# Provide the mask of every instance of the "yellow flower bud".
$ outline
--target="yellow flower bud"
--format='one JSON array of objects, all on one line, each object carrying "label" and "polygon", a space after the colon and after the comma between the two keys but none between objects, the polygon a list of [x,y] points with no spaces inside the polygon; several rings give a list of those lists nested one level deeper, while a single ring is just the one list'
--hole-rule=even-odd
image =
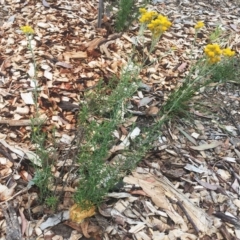
[{"label": "yellow flower bud", "polygon": [[23,33],[29,35],[30,34],[34,34],[34,31],[31,26],[25,25],[27,26],[23,26],[19,29],[21,29]]},{"label": "yellow flower bud", "polygon": [[204,27],[204,22],[200,21],[199,21],[195,24],[194,28],[197,29],[202,29],[200,28]]}]

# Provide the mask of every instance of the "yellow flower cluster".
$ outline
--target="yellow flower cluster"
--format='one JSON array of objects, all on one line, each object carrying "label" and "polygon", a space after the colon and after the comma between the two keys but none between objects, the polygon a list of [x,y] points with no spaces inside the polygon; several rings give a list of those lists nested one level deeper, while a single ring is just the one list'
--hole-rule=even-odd
[{"label": "yellow flower cluster", "polygon": [[202,28],[203,26],[204,28],[204,22],[200,21],[198,21],[195,25],[194,29],[195,28],[197,30]]},{"label": "yellow flower cluster", "polygon": [[236,53],[229,48],[223,49],[222,50],[218,44],[209,44],[205,47],[204,51],[210,63],[214,64],[215,63],[219,62],[221,59],[221,55],[222,55],[226,56],[231,57],[235,55],[235,54]]},{"label": "yellow flower cluster", "polygon": [[142,23],[148,24],[149,23],[157,16],[157,12],[153,11],[148,11],[144,8],[140,8],[139,10],[141,14],[141,18],[138,20]]},{"label": "yellow flower cluster", "polygon": [[222,52],[224,56],[231,57],[235,55],[235,51],[233,51],[229,48],[226,48],[225,50],[224,48]]},{"label": "yellow flower cluster", "polygon": [[166,31],[172,24],[168,19],[167,17],[161,15],[157,15],[159,16],[154,20],[153,19],[149,25],[148,23],[148,27],[149,29],[153,34],[155,36],[159,35]]},{"label": "yellow flower cluster", "polygon": [[142,23],[147,24],[147,26],[151,32],[152,32],[155,37],[158,36],[167,30],[172,24],[168,19],[167,17],[157,14],[157,12],[153,11],[148,11],[144,8],[140,8],[139,10],[141,14],[141,16],[139,20]]},{"label": "yellow flower cluster", "polygon": [[209,58],[209,62],[212,63],[216,63],[220,61],[221,59],[222,50],[221,50],[219,45],[217,44],[209,44],[205,47],[204,51],[208,58]]},{"label": "yellow flower cluster", "polygon": [[26,34],[34,34],[34,31],[31,26],[25,25],[27,26],[23,26],[20,28],[23,33]]}]

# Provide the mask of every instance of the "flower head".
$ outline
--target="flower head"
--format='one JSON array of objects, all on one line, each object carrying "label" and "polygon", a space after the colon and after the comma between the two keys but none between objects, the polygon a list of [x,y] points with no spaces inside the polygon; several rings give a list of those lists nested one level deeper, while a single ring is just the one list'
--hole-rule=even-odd
[{"label": "flower head", "polygon": [[197,30],[202,28],[203,26],[204,28],[204,23],[205,22],[199,21],[195,24],[194,28]]},{"label": "flower head", "polygon": [[23,26],[20,28],[23,33],[28,35],[33,34],[34,34],[34,31],[31,26],[25,25],[27,26]]},{"label": "flower head", "polygon": [[139,8],[139,12],[142,14],[146,13],[148,11],[144,8]]},{"label": "flower head", "polygon": [[158,17],[150,22],[148,25],[149,30],[153,33],[154,36],[157,36],[161,34],[167,30],[172,24],[168,19],[167,17],[160,15],[158,15]]},{"label": "flower head", "polygon": [[235,51],[233,51],[229,48],[226,48],[222,50],[223,55],[229,57],[231,57],[235,55]]},{"label": "flower head", "polygon": [[153,11],[148,11],[144,8],[140,8],[139,10],[141,14],[141,16],[139,20],[141,23],[145,23],[145,24],[149,23],[157,16],[157,12]]},{"label": "flower head", "polygon": [[204,51],[210,63],[216,63],[220,61],[221,59],[222,50],[221,49],[219,45],[217,44],[209,44],[205,47]]},{"label": "flower head", "polygon": [[217,44],[209,44],[205,47],[204,51],[207,57],[209,62],[212,63],[216,63],[220,61],[221,59],[221,55],[228,57],[231,57],[235,55],[235,51],[232,51],[230,48],[220,49],[220,46]]}]

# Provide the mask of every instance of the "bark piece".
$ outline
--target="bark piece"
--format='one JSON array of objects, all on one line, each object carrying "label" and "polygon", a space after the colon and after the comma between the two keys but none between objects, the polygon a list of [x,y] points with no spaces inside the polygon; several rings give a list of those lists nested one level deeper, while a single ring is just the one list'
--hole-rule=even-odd
[{"label": "bark piece", "polygon": [[10,203],[7,208],[3,208],[3,213],[5,217],[6,221],[6,240],[21,240],[22,238],[20,224],[19,224],[17,215],[12,205]]}]

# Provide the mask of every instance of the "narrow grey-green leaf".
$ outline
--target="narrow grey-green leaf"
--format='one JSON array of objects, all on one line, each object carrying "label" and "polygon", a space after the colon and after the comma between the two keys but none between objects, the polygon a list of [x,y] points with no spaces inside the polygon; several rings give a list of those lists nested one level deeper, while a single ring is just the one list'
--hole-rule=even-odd
[{"label": "narrow grey-green leaf", "polygon": [[197,145],[197,143],[193,137],[192,137],[181,128],[178,127],[178,130],[191,142],[195,145]]},{"label": "narrow grey-green leaf", "polygon": [[192,149],[200,151],[214,148],[222,144],[221,142],[215,141],[209,144],[204,144],[197,146],[190,146],[191,149],[192,147]]}]

